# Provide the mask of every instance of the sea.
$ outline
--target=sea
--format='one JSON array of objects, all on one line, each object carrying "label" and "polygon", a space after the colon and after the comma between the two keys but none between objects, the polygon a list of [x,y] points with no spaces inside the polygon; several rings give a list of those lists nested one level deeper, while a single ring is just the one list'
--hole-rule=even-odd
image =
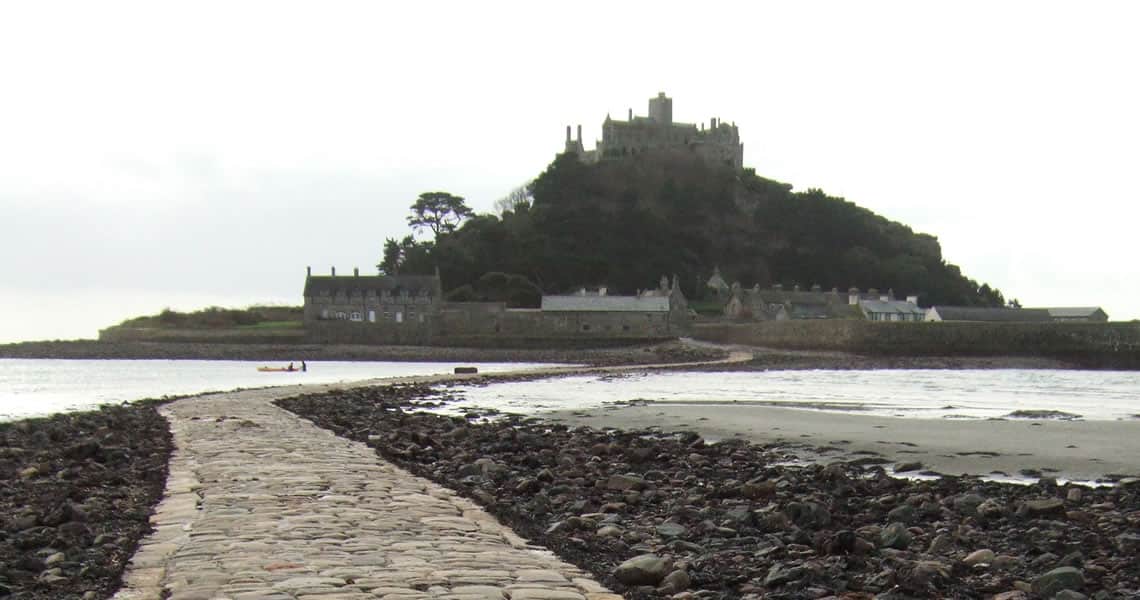
[{"label": "sea", "polygon": [[[441,409],[452,414],[478,409],[527,414],[553,410],[589,410],[616,404],[639,402],[705,405],[712,409],[720,403],[746,403],[794,409],[908,418],[973,419],[1015,417],[1028,411],[1084,420],[1140,420],[1140,372],[1005,369],[1001,370],[803,370],[755,372],[632,372],[620,374],[582,375],[487,385],[460,385],[451,390],[459,399]],[[0,359],[0,420],[11,420],[143,399],[266,386],[348,382],[380,378],[450,373],[457,364],[438,362],[308,362],[308,372],[264,373],[256,370],[264,361]],[[526,363],[463,363],[489,373],[549,366]]]},{"label": "sea", "polygon": [[309,361],[305,372],[258,372],[258,366],[284,367],[288,364],[244,361],[190,360],[78,360],[56,359],[0,359],[0,421],[42,416],[62,412],[91,409],[100,405],[128,402],[143,399],[272,386],[350,382],[381,378],[452,373],[455,366],[476,366],[482,374],[547,366],[528,363],[469,363],[419,362],[365,362]]}]

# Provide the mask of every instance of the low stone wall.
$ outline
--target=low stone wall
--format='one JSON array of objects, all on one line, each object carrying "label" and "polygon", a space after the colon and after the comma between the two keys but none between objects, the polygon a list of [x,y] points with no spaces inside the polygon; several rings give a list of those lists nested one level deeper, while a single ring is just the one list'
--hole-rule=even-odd
[{"label": "low stone wall", "polygon": [[260,329],[229,328],[215,329],[169,329],[113,327],[99,331],[99,342],[151,342],[174,343],[237,344],[283,344],[302,343],[306,340],[304,328]]},{"label": "low stone wall", "polygon": [[913,356],[1039,356],[1061,359],[1086,367],[1140,369],[1140,323],[960,323],[934,322],[913,323],[873,322],[850,320],[793,320],[750,323],[710,322],[697,324],[693,336],[701,340],[800,350],[825,350],[877,355]]}]

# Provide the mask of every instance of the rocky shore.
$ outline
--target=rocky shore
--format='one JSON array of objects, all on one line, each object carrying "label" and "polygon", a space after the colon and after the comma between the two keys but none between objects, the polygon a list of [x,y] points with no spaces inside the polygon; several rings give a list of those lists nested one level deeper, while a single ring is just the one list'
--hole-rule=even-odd
[{"label": "rocky shore", "polygon": [[107,406],[95,411],[59,415],[0,424],[0,556],[0,598],[26,599],[107,598],[118,589],[124,568],[136,550],[140,538],[150,530],[149,515],[163,493],[172,446],[166,422],[150,403],[127,406]]},{"label": "rocky shore", "polygon": [[788,452],[779,444],[756,445],[734,438],[710,445],[696,434],[665,434],[657,430],[600,430],[569,427],[513,416],[491,419],[477,413],[455,418],[412,411],[448,400],[446,388],[388,386],[297,397],[278,404],[348,438],[371,444],[380,456],[471,497],[524,536],[550,548],[630,598],[850,598],[1127,598],[1140,596],[1140,484],[1129,481],[1110,487],[1060,486],[1049,477],[1027,486],[992,483],[958,476],[917,482],[889,477],[875,458],[851,455],[826,465],[787,466]]}]

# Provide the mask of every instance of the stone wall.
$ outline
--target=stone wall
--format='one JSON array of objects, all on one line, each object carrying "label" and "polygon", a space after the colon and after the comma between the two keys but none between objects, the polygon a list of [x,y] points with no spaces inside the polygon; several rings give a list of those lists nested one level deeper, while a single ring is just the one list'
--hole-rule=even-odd
[{"label": "stone wall", "polygon": [[801,350],[825,350],[877,355],[914,356],[1039,356],[1065,360],[1090,368],[1140,368],[1140,323],[992,323],[936,322],[928,323],[872,322],[853,320],[792,320],[749,323],[701,323],[694,328],[694,337],[708,341]]}]

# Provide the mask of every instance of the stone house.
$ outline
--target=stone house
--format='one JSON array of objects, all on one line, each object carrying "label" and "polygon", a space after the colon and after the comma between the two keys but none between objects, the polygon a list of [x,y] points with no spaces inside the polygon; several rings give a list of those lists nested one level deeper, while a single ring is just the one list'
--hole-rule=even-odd
[{"label": "stone house", "polygon": [[687,301],[682,293],[675,276],[671,284],[663,276],[660,288],[640,293],[635,296],[608,296],[604,288],[595,293],[580,292],[572,295],[543,295],[541,311],[545,331],[555,336],[576,335],[611,337],[659,338],[676,337],[690,332],[691,322]]},{"label": "stone house", "polygon": [[334,268],[329,276],[315,276],[308,270],[304,290],[304,323],[308,341],[323,343],[428,343],[433,335],[433,328],[442,303],[442,290],[438,275],[361,276],[356,268],[351,276],[337,276]]},{"label": "stone house", "polygon": [[763,289],[758,286],[748,289],[742,288],[737,282],[733,287],[729,301],[725,305],[724,313],[726,317],[741,320],[835,319],[857,319],[863,317],[858,307],[850,302],[848,296],[843,295],[835,288],[826,292],[817,284],[808,290],[801,290],[798,285],[786,290],[781,284],[775,284],[771,288]]}]

